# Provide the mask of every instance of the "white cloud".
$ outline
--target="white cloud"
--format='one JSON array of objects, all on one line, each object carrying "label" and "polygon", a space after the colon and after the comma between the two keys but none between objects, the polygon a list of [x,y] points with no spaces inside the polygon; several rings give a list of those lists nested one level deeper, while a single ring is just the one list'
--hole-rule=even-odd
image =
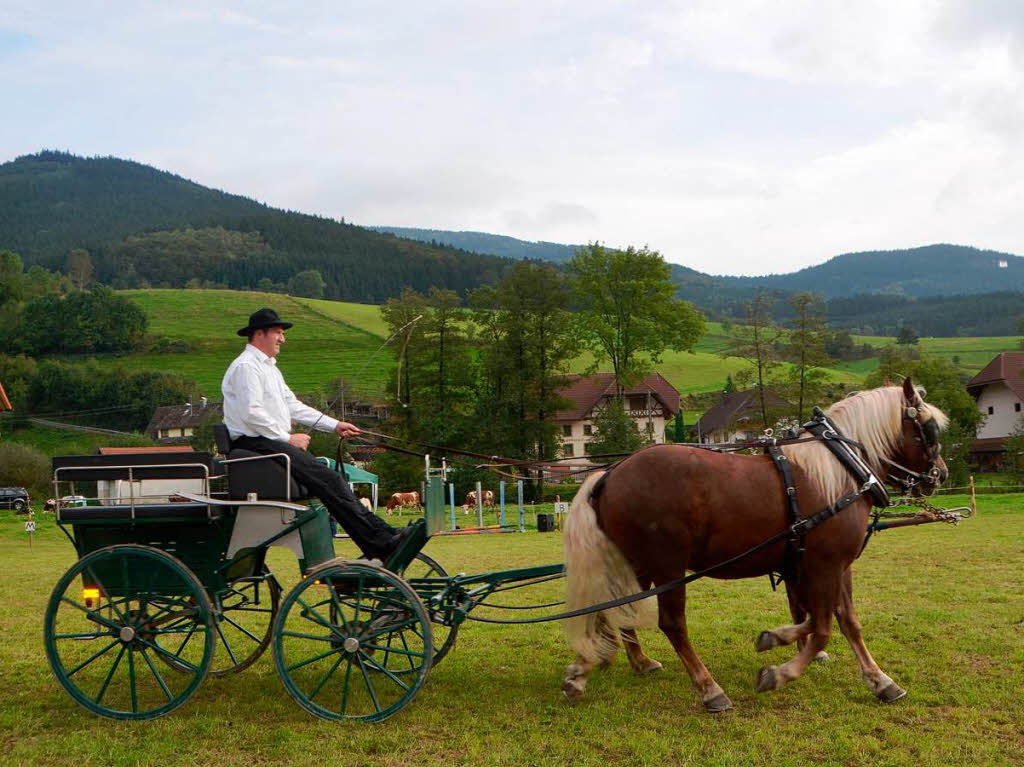
[{"label": "white cloud", "polygon": [[1020,252],[1024,228],[1016,212],[1024,178],[1024,5],[1010,0],[933,1],[752,0],[630,4],[619,0],[571,0],[534,7],[507,1],[278,6],[270,3],[144,2],[112,12],[105,2],[7,2],[0,11],[0,39],[31,41],[6,50],[0,86],[19,109],[0,122],[0,160],[47,146],[140,159],[207,184],[279,205],[363,223],[485,230],[536,240],[648,245],[693,268],[722,273],[788,271],[852,250],[950,241]]}]

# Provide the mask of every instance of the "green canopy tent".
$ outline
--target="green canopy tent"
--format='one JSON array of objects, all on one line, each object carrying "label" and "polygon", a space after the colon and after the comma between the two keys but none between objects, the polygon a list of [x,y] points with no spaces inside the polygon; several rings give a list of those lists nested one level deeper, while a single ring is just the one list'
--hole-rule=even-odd
[{"label": "green canopy tent", "polygon": [[[374,511],[378,508],[378,488],[379,484],[378,475],[369,472],[352,464],[343,464],[344,471],[350,485],[363,484],[367,484],[371,485],[371,498]],[[337,463],[335,459],[320,456],[318,460],[325,463],[333,469],[336,469]]]}]

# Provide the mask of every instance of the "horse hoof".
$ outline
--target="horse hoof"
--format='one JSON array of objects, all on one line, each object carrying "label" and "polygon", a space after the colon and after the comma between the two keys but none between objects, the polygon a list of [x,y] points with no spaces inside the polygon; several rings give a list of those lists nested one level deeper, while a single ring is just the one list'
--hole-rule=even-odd
[{"label": "horse hoof", "polygon": [[650,659],[648,664],[644,668],[639,669],[639,673],[644,674],[648,674],[658,672],[663,670],[663,665],[656,660]]},{"label": "horse hoof", "polygon": [[830,661],[831,659],[827,652],[821,651],[814,657],[813,662],[826,663]]},{"label": "horse hoof", "polygon": [[908,692],[894,683],[890,683],[886,688],[876,694],[877,698],[882,702],[888,704],[894,703],[904,697]]},{"label": "horse hoof", "polygon": [[757,652],[764,652],[773,648],[780,644],[777,637],[771,631],[762,631],[755,643]]},{"label": "horse hoof", "polygon": [[709,700],[704,701],[705,710],[709,713],[716,714],[725,712],[733,709],[733,705],[730,699],[723,693],[718,694]]},{"label": "horse hoof", "polygon": [[766,666],[761,668],[758,674],[756,684],[756,691],[760,693],[773,690],[777,688],[778,680],[778,675],[774,666]]},{"label": "horse hoof", "polygon": [[567,701],[571,705],[576,705],[582,700],[584,692],[584,688],[571,678],[566,678],[563,683],[561,689]]}]

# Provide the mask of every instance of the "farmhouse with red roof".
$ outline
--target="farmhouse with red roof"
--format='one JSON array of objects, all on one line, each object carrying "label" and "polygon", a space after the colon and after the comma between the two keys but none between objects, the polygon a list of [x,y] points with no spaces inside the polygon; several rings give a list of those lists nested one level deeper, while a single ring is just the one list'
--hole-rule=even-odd
[{"label": "farmhouse with red roof", "polygon": [[[588,453],[588,446],[594,439],[593,419],[597,411],[617,394],[614,373],[597,373],[589,376],[573,375],[566,377],[568,383],[558,390],[558,395],[569,402],[569,406],[555,414],[554,419],[559,427],[563,458],[583,457]],[[680,409],[680,393],[658,372],[648,375],[637,384],[622,391],[626,408],[636,423],[641,433],[654,443],[664,443],[666,426]]]}]

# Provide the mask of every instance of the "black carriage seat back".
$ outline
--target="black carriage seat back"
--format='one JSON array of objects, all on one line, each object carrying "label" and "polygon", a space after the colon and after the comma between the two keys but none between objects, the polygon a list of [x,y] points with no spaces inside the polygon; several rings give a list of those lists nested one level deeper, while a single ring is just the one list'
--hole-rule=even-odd
[{"label": "black carriage seat back", "polygon": [[[228,430],[224,423],[214,425],[213,430],[218,452],[225,456],[227,460],[223,465],[228,481],[228,497],[233,500],[246,500],[250,493],[255,493],[259,499],[272,500],[303,500],[310,497],[308,490],[294,479],[289,477],[288,463],[283,456],[262,456],[255,452],[231,447],[231,442]],[[255,460],[237,461],[244,458],[254,458]],[[290,481],[290,494],[288,485]]]}]

